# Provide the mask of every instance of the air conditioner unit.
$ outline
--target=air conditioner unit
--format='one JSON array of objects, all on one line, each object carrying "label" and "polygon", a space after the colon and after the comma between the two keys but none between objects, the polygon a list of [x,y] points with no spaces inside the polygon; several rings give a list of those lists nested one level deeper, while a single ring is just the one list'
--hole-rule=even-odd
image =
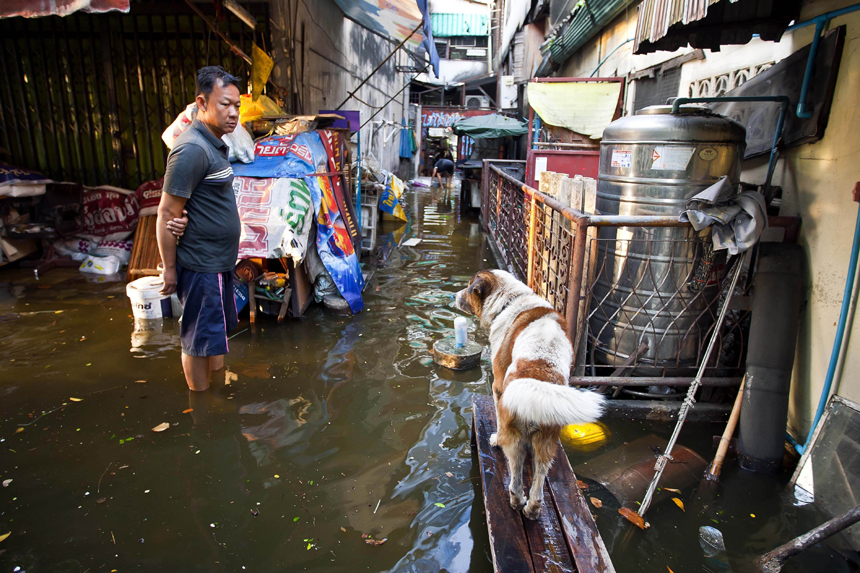
[{"label": "air conditioner unit", "polygon": [[489,98],[486,96],[466,95],[465,107],[470,108],[490,108],[490,103]]}]

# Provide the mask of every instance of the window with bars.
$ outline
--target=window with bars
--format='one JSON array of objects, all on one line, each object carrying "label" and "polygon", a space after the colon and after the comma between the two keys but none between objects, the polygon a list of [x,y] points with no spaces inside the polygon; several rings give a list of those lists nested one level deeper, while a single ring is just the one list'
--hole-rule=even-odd
[{"label": "window with bars", "polygon": [[488,53],[488,38],[485,36],[461,36],[459,37],[453,37],[449,38],[450,45],[449,52],[449,59],[454,60],[477,60],[481,61],[486,60]]},{"label": "window with bars", "polygon": [[488,36],[458,36],[456,37],[452,37],[449,39],[451,46],[478,47],[488,47]]},{"label": "window with bars", "polygon": [[435,42],[440,59],[463,60],[486,60],[488,53],[488,37],[484,36],[460,36],[441,39],[436,37]]},{"label": "window with bars", "polygon": [[636,80],[636,85],[634,99],[634,110],[638,111],[646,107],[653,105],[665,105],[669,97],[678,97],[681,77],[681,67],[679,66],[659,73],[653,78],[644,77]]}]

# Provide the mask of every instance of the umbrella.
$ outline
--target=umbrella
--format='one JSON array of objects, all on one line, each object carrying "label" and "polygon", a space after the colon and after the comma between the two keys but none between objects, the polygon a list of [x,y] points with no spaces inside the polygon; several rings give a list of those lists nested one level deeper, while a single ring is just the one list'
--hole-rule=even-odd
[{"label": "umbrella", "polygon": [[513,118],[497,114],[487,114],[489,115],[476,116],[463,119],[456,121],[452,126],[453,132],[457,135],[467,135],[475,139],[497,138],[507,136],[519,136],[527,133],[527,128],[526,123]]}]

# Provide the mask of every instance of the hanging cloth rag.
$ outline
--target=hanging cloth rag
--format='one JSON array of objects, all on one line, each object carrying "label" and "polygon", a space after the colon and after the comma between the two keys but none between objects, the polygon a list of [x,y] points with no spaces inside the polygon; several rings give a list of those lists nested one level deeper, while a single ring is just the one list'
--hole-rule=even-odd
[{"label": "hanging cloth rag", "polygon": [[761,193],[750,191],[735,195],[735,188],[724,175],[720,180],[687,201],[686,209],[680,216],[681,221],[690,222],[695,230],[699,231],[713,225],[712,238],[715,251],[727,249],[732,256],[750,249],[759,239],[762,232],[767,226],[767,220],[765,199]]}]

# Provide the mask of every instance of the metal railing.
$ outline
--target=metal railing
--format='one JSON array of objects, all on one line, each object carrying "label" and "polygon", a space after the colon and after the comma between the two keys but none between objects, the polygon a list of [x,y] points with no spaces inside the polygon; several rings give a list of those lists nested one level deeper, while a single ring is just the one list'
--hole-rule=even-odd
[{"label": "metal railing", "polygon": [[[482,191],[482,225],[497,249],[501,265],[553,305],[566,321],[568,333],[576,349],[576,371],[604,385],[634,382],[633,376],[652,381],[671,379],[681,386],[693,376],[700,362],[724,293],[722,279],[728,273],[721,258],[715,255],[708,241],[675,216],[592,215],[578,211],[506,174],[495,162],[484,161]],[[737,376],[743,366],[746,312],[732,311],[721,331],[704,385],[727,386],[726,376]],[[690,228],[685,239],[666,238],[665,228]]]}]

